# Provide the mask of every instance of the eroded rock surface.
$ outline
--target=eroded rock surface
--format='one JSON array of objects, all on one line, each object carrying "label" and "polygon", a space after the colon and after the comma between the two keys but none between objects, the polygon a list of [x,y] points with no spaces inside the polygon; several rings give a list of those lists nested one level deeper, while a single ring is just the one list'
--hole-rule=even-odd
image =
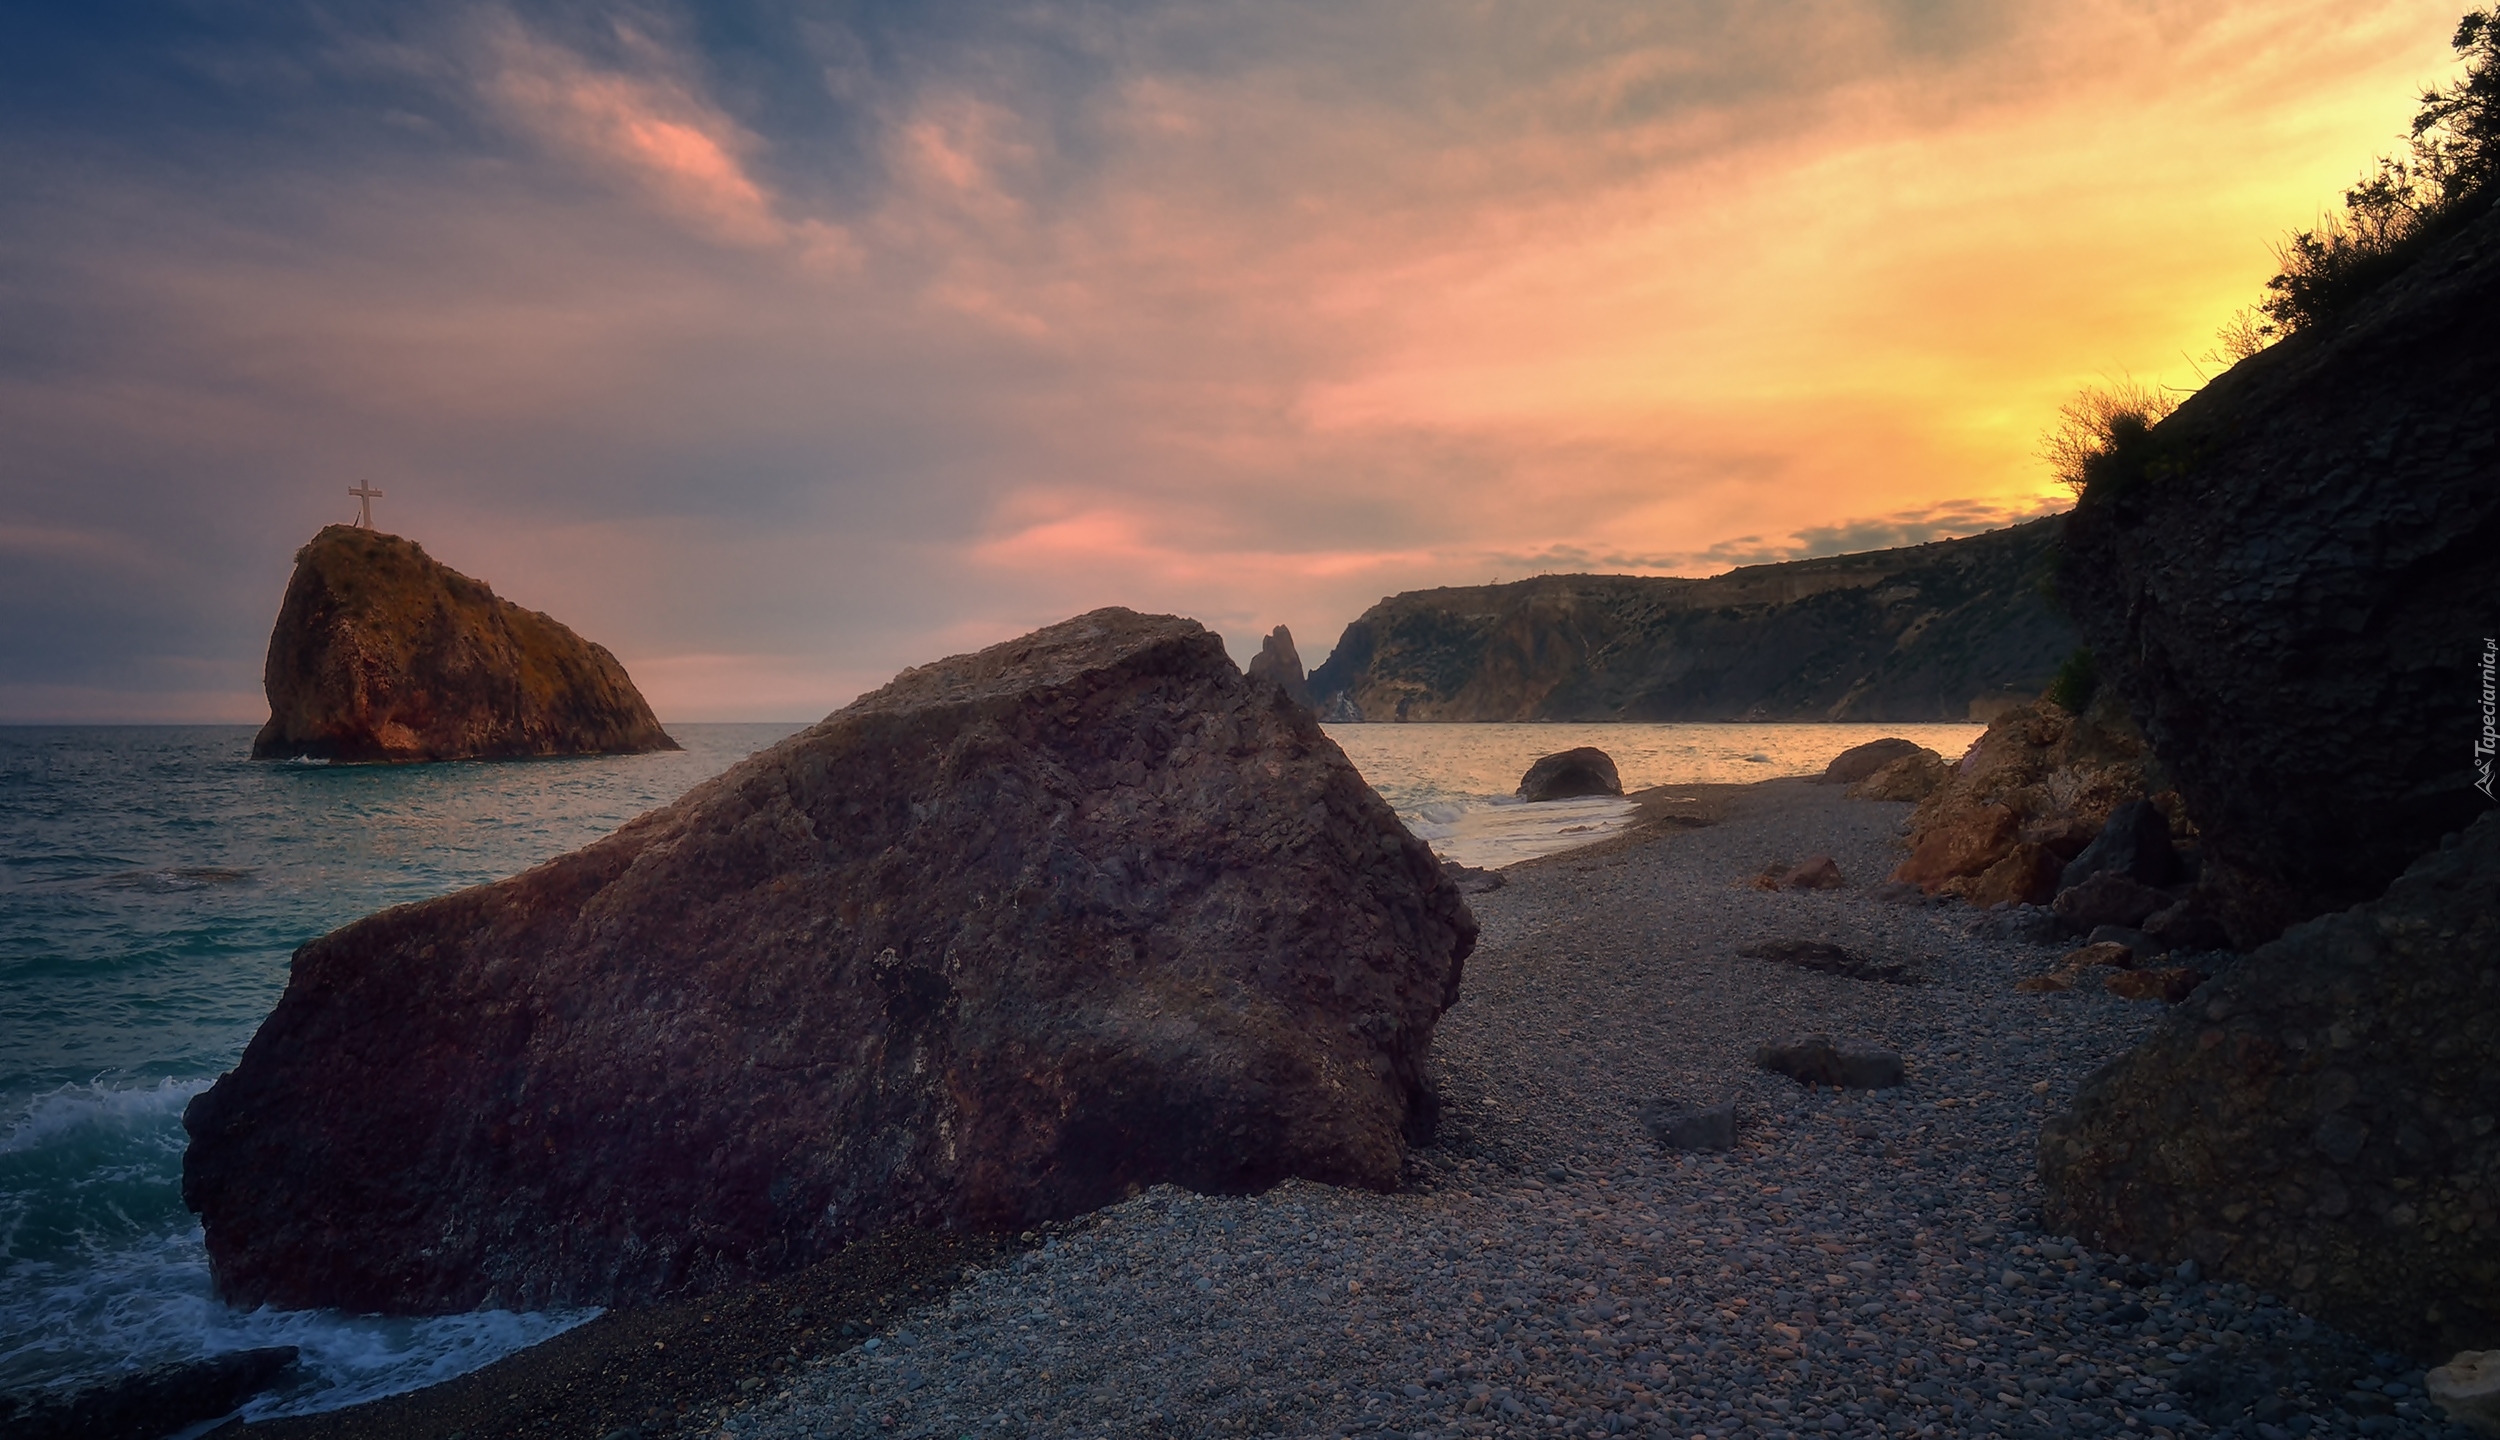
[{"label": "eroded rock surface", "polygon": [[2332,325],[2303,331],[2220,375],[2159,425],[2130,474],[2093,486],[2069,517],[2060,592],[2098,658],[2105,683],[2122,691],[2205,836],[2206,886],[2243,949],[2296,921],[2374,898],[2414,858],[2488,807],[2468,753],[2481,729],[2479,666],[2500,586],[2500,209],[2494,210]]},{"label": "eroded rock surface", "polygon": [[2152,757],[2121,708],[2098,700],[2079,717],[2046,700],[2007,711],[1977,740],[1943,783],[1920,801],[1911,821],[1911,852],[1890,877],[1933,893],[1953,894],[1983,906],[2008,902],[2045,903],[2055,895],[2065,864],[2086,849],[2118,806],[2145,796]]},{"label": "eroded rock surface", "polygon": [[1259,654],[1251,659],[1246,669],[1251,678],[1271,681],[1279,686],[1298,704],[1308,707],[1312,706],[1312,698],[1303,666],[1289,628],[1279,624],[1263,640]]},{"label": "eroded rock surface", "polygon": [[1540,757],[1523,775],[1516,793],[1524,801],[1534,802],[1591,796],[1622,796],[1623,789],[1615,763],[1607,753],[1595,747],[1581,747]]},{"label": "eroded rock surface", "polygon": [[792,1267],[883,1226],[1016,1227],[1089,1209],[1164,1180],[1204,1191],[1255,1191],[1288,1176],[1388,1189],[1433,1111],[1424,1065],[1435,1021],[1454,999],[1476,925],[1437,864],[1298,705],[1235,670],[1216,636],[1185,620],[1108,609],[979,653],[921,667],[599,842],[505,881],[374,915],[300,949],[285,993],[234,1071],[191,1104],[184,1198],[202,1216],[218,1290],[232,1302],[399,1312],[620,1301]]},{"label": "eroded rock surface", "polygon": [[300,550],[272,635],[263,676],[272,714],[253,742],[254,759],[310,758],[354,762],[536,757],[677,750],[614,655],[551,618],[499,598],[485,585],[434,561],[414,541],[371,530],[333,524]]},{"label": "eroded rock surface", "polygon": [[2296,926],[2196,992],[2139,1047],[2088,1080],[2070,1110],[2045,1126],[2040,1150],[2048,1223],[2112,1250],[2175,1261],[2193,1257],[2210,1273],[2245,1281],[2382,1344],[2421,1356],[2500,1344],[2500,977],[2500,817],[2484,817],[2453,846],[2426,855],[2377,902]]}]

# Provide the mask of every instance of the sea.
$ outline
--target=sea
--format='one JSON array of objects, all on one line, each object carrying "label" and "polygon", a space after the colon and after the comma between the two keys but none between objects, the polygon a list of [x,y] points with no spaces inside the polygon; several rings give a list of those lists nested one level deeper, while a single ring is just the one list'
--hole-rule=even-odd
[{"label": "sea", "polygon": [[[504,877],[595,839],[800,728],[795,724],[670,725],[682,753],[389,767],[250,761],[251,727],[0,727],[0,1393],[81,1389],[144,1368],[269,1344],[299,1347],[298,1379],[247,1404],[247,1420],[328,1410],[446,1380],[580,1324],[595,1311],[489,1312],[423,1319],[228,1307],[213,1295],[200,1226],[181,1204],[182,1108],[234,1062],[282,990],[297,945],[370,912]],[[1628,822],[1630,803],[1612,798],[1520,805],[1511,791],[1537,756],[1586,744],[1609,751],[1628,789],[1816,773],[1842,748],[1893,733],[1957,756],[1979,732],[1977,725],[1370,725],[1329,726],[1329,733],[1411,828],[1446,857],[1490,868],[1602,839]]]}]

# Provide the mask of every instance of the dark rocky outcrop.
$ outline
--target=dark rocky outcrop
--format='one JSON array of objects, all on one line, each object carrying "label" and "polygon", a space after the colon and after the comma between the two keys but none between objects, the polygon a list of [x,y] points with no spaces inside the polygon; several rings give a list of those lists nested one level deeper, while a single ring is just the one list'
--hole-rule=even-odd
[{"label": "dark rocky outcrop", "polygon": [[1330,718],[1384,721],[1963,720],[2039,693],[2075,645],[2074,630],[2043,595],[2061,523],[2053,518],[1977,536],[1900,549],[1741,568],[1710,579],[1569,575],[1498,585],[1417,591],[1386,598],[1347,627],[1331,655],[1311,676],[1311,691]]},{"label": "dark rocky outcrop", "polygon": [[2203,833],[2206,887],[2242,947],[2264,940],[2286,924],[2373,898],[2416,856],[2487,808],[2470,755],[2482,725],[2482,645],[2500,623],[2500,215],[2495,209],[2356,307],[2343,321],[2302,331],[2234,367],[2184,403],[2088,490],[2070,517],[2059,591],[2097,657],[2104,684],[2122,692]]},{"label": "dark rocky outcrop", "polygon": [[1898,737],[1884,737],[1846,749],[1831,761],[1816,783],[1852,785],[1864,780],[1890,765],[1913,756],[1934,753],[1912,741]]},{"label": "dark rocky outcrop", "polygon": [[190,1362],[155,1367],[100,1386],[64,1395],[20,1395],[0,1397],[0,1432],[14,1440],[158,1440],[233,1411],[249,1398],[274,1386],[297,1361],[297,1347],[285,1346],[229,1352]]},{"label": "dark rocky outcrop", "polygon": [[1236,670],[1216,637],[1189,621],[1106,609],[982,652],[921,667],[602,840],[509,880],[371,916],[300,949],[285,994],[234,1070],[191,1104],[184,1195],[203,1220],[218,1290],[231,1301],[399,1312],[629,1300],[794,1267],[885,1226],[1014,1227],[1080,1212],[1165,1180],[1208,1192],[1253,1192],[1288,1176],[1387,1189],[1434,1114],[1425,1057],[1476,927],[1438,865],[1299,706]]},{"label": "dark rocky outcrop", "polygon": [[1580,747],[1547,755],[1535,761],[1521,779],[1516,793],[1523,801],[1536,802],[1592,796],[1621,796],[1623,789],[1616,766],[1607,753],[1595,747]]},{"label": "dark rocky outcrop", "polygon": [[2423,857],[2377,902],[2296,926],[2193,994],[2138,1048],[2095,1074],[2042,1135],[2040,1160],[2049,1226],[2089,1237],[2102,1248],[2171,1261],[2195,1258],[2209,1274],[2245,1281],[2384,1345],[2423,1357],[2500,1344],[2500,1001],[2500,816],[2486,816],[2453,844]]},{"label": "dark rocky outcrop", "polygon": [[547,616],[499,599],[486,585],[445,567],[404,537],[333,524],[300,550],[270,641],[263,679],[273,714],[253,742],[254,759],[313,758],[345,762],[408,761],[631,753],[676,749],[614,655]]},{"label": "dark rocky outcrop", "polygon": [[2100,833],[2064,867],[2058,884],[2061,891],[2073,888],[2098,875],[2110,872],[2155,887],[2173,884],[2185,873],[2173,839],[2171,822],[2149,798],[2126,801],[2111,812]]},{"label": "dark rocky outcrop", "polygon": [[1251,659],[1245,670],[1251,679],[1274,682],[1297,704],[1309,709],[1313,702],[1303,665],[1288,627],[1279,624],[1263,640],[1259,654]]}]

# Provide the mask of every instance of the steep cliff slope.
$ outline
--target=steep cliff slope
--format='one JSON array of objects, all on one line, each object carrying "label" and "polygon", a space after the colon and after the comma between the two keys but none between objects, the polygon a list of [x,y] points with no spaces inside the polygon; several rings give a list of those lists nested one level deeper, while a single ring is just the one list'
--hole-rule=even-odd
[{"label": "steep cliff slope", "polygon": [[1708,579],[1554,575],[1511,584],[1411,592],[1385,599],[1347,627],[1332,656],[1310,676],[1315,700],[1332,718],[1435,721],[1780,719],[1894,721],[1966,719],[1980,706],[2036,696],[2077,641],[2072,627],[2050,606],[2042,586],[2053,564],[2061,521],[2054,517],[1978,536],[1899,549],[1742,568]]},{"label": "steep cliff slope", "polygon": [[300,550],[267,651],[264,682],[273,714],[254,740],[254,758],[317,758],[338,761],[413,761],[676,750],[615,656],[547,616],[498,598],[487,586],[436,562],[411,540],[366,529],[332,524]]},{"label": "steep cliff slope", "polygon": [[2062,589],[2108,681],[2122,692],[2203,831],[2210,884],[2240,945],[2255,945],[2293,922],[2371,899],[2423,852],[2491,807],[2474,765],[2486,721],[2485,639],[2500,633],[2500,210],[2494,210],[2332,326],[2300,333],[2238,366],[2184,403],[2084,497],[2070,517]]}]

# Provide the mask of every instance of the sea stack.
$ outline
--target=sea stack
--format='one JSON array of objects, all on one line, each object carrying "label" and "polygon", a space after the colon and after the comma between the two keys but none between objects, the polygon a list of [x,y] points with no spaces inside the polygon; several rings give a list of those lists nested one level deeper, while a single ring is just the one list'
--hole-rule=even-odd
[{"label": "sea stack", "polygon": [[1249,662],[1246,672],[1254,679],[1268,679],[1279,685],[1297,704],[1308,708],[1314,705],[1305,672],[1289,628],[1280,624],[1263,639],[1260,653]]},{"label": "sea stack", "polygon": [[300,550],[270,642],[263,678],[273,714],[253,742],[255,759],[315,758],[341,762],[394,762],[634,753],[677,749],[614,655],[548,616],[500,599],[484,584],[442,565],[406,538],[348,525],[331,525]]},{"label": "sea stack", "polygon": [[405,1313],[631,1301],[794,1267],[891,1226],[1012,1229],[1089,1210],[1165,1181],[1203,1192],[1253,1193],[1290,1176],[1388,1191],[1435,1115],[1425,1058],[1477,930],[1459,891],[1303,708],[1236,669],[1217,636],[1187,620],[1105,609],[981,652],[921,667],[594,844],[501,882],[370,916],[298,950],[284,995],[233,1071],[190,1105],[183,1194],[203,1220],[216,1286],[233,1303]]}]

